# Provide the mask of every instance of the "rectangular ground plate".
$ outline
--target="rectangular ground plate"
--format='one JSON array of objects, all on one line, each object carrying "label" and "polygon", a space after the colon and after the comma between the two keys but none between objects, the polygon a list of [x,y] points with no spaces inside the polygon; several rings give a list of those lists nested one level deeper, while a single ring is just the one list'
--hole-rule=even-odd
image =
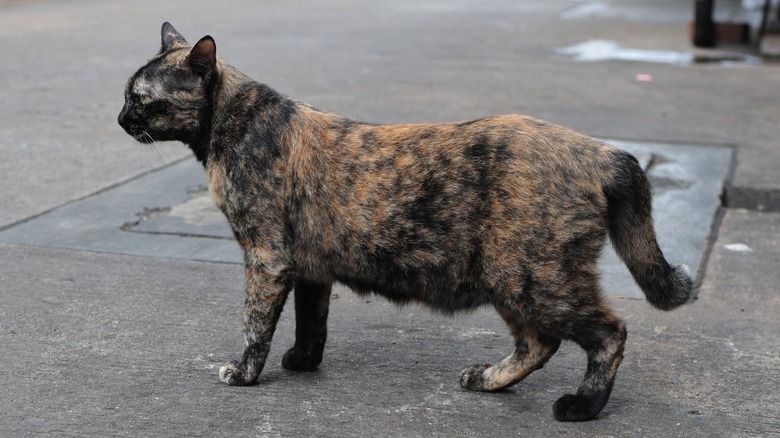
[{"label": "rectangular ground plate", "polygon": [[[241,252],[223,216],[212,204],[207,191],[202,167],[193,159],[187,159],[95,195],[69,204],[0,232],[0,242],[66,248],[154,257],[171,257],[213,262],[241,263]],[[654,215],[660,244],[670,262],[686,264],[695,275],[708,248],[713,221],[720,205],[720,197],[730,166],[732,151],[726,147],[682,145],[605,140],[609,143],[635,154],[646,169],[654,188]],[[609,295],[637,298],[643,297],[625,268],[609,246],[602,257],[603,283]]]}]

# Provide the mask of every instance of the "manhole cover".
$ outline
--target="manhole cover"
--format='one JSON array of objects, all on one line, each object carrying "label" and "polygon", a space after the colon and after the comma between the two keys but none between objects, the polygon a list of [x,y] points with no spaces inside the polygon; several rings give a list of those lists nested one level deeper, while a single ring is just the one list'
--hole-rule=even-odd
[{"label": "manhole cover", "polygon": [[[241,263],[241,253],[223,216],[212,204],[206,189],[202,167],[193,159],[188,159],[96,195],[67,205],[1,232],[0,242],[58,247],[146,256],[172,257],[214,262]],[[729,170],[732,150],[724,147],[681,145],[605,140],[609,143],[634,154],[646,170],[654,187],[654,216],[660,244],[671,263],[684,263],[695,273],[699,268],[707,248],[713,222],[720,204],[720,195]],[[612,295],[639,298],[643,296],[611,248],[607,247],[601,261],[605,289]]]}]

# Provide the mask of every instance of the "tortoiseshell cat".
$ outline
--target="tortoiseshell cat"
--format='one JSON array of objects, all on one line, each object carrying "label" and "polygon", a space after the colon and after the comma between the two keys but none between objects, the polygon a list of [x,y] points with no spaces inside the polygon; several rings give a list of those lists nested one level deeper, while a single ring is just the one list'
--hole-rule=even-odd
[{"label": "tortoiseshell cat", "polygon": [[295,289],[296,341],[281,362],[286,369],[313,371],[322,361],[331,284],[341,281],[360,294],[376,293],[398,303],[414,301],[448,313],[492,304],[508,325],[515,341],[515,350],[495,366],[477,365],[462,371],[460,385],[471,390],[496,391],[516,383],[546,363],[564,339],[575,341],[587,352],[587,370],[577,393],[564,395],[553,405],[554,417],[564,422],[594,418],[608,401],[627,335],[624,322],[615,315],[601,294],[596,263],[607,234],[652,306],[668,311],[693,299],[691,278],[679,267],[670,267],[658,246],[652,222],[650,185],[633,155],[555,125],[522,116],[506,115],[465,122],[424,125],[379,125],[362,123],[294,101],[253,80],[216,57],[215,41],[208,35],[192,47],[168,22],[162,26],[162,48],[156,56],[129,79],[118,123],[139,142],[178,140],[188,145],[205,168],[212,199],[225,214],[244,253],[246,273],[245,346],[242,358],[220,368],[219,379],[231,385],[254,384],[265,363],[271,339],[288,293]]}]

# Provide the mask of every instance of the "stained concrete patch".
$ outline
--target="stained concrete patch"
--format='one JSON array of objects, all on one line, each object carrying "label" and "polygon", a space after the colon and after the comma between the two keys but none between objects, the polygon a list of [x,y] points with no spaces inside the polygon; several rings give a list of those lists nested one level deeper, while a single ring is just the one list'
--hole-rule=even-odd
[{"label": "stained concrete patch", "polygon": [[[207,191],[202,167],[193,159],[188,159],[96,195],[67,205],[0,233],[0,242],[79,249],[93,251],[231,263],[241,263],[241,253],[223,216],[212,204]],[[684,263],[693,274],[699,270],[709,245],[712,225],[720,204],[720,198],[730,166],[732,150],[723,147],[683,145],[605,140],[636,155],[647,172],[654,188],[654,213],[659,241],[670,263]],[[644,297],[609,246],[601,260],[605,290],[612,296],[639,298]]]},{"label": "stained concrete patch", "polygon": [[136,214],[139,219],[126,223],[122,230],[143,233],[176,235],[184,237],[200,237],[233,239],[233,234],[223,215],[213,203],[208,192],[208,186],[204,183],[188,191],[189,199],[181,203],[166,208],[147,210]]},{"label": "stained concrete patch", "polygon": [[[238,263],[241,259],[241,252],[235,241],[223,238],[228,227],[224,218],[208,213],[195,214],[186,205],[198,194],[205,183],[202,167],[193,159],[187,159],[114,188],[85,199],[64,206],[0,233],[0,241],[14,243],[115,253],[180,258],[204,261]],[[195,217],[202,221],[199,226],[193,223]],[[155,219],[161,217],[165,218],[159,225]]]}]

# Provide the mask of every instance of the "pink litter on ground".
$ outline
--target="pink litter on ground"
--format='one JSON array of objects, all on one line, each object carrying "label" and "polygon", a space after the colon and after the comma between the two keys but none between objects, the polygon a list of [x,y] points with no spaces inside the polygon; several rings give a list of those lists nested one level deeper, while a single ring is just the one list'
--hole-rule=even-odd
[{"label": "pink litter on ground", "polygon": [[636,74],[635,79],[636,81],[641,82],[649,82],[653,81],[653,76],[649,74]]}]

